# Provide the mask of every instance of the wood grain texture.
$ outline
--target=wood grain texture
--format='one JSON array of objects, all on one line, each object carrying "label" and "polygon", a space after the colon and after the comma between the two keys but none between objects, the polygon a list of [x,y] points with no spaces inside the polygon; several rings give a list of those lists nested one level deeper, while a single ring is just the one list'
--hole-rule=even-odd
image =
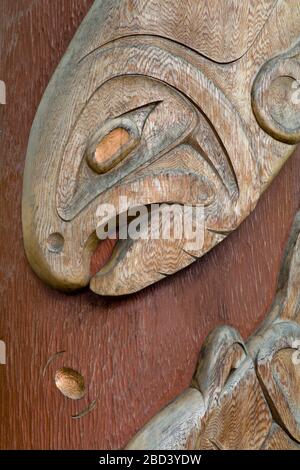
[{"label": "wood grain texture", "polygon": [[273,424],[268,437],[261,450],[300,450],[300,446],[293,441],[277,424]]},{"label": "wood grain texture", "polygon": [[266,65],[264,65],[256,77],[252,91],[252,100],[253,108],[259,123],[269,134],[282,141],[291,144],[299,142],[300,132],[300,124],[299,120],[300,104],[298,86],[300,78],[300,65],[299,61],[300,53],[300,41],[289,52],[270,60]]},{"label": "wood grain texture", "polygon": [[[167,0],[163,3],[187,31],[196,30],[200,32],[187,45],[180,27],[168,35],[169,16],[161,15],[159,22],[155,15],[157,0],[147,2],[148,15],[133,25],[126,13],[128,0],[96,0],[82,23],[44,93],[32,126],[28,145],[24,175],[22,220],[25,251],[32,268],[50,286],[68,291],[79,289],[89,284],[94,293],[113,296],[134,293],[184,268],[208,252],[241,224],[255,207],[262,193],[271,182],[294,150],[294,146],[300,139],[300,100],[292,99],[300,74],[299,45],[300,29],[300,2],[292,0],[237,2],[203,0],[191,2],[192,16],[179,14],[178,5],[186,12],[185,1],[174,2]],[[109,262],[92,278],[89,265],[97,243],[97,227],[112,223],[122,214],[131,217],[131,228],[137,224],[140,206],[144,209],[142,237],[120,236]],[[167,224],[162,222],[154,237],[149,237],[149,228],[152,204],[174,204],[191,208],[203,207],[202,221],[194,215],[181,223],[181,235],[165,238],[164,231]],[[110,149],[102,143],[121,127],[131,135],[131,143],[117,148],[110,138]],[[290,100],[283,115],[277,109],[286,99],[286,75],[292,79]],[[133,14],[138,14],[145,2],[136,0],[129,3]],[[102,144],[108,153],[101,164],[97,160],[97,151]],[[210,42],[211,54],[204,55],[197,42]],[[212,18],[213,24],[209,38],[206,33],[205,17]],[[233,39],[224,50],[218,39],[224,36]],[[235,56],[240,45],[243,53],[229,62],[227,54]],[[187,239],[191,232],[204,232],[197,239]],[[276,80],[277,94],[269,92]],[[105,31],[109,23],[111,33],[105,38]],[[114,210],[107,217],[107,204]],[[233,21],[235,34],[230,34]],[[222,63],[214,59],[216,53]],[[156,20],[159,24],[151,29]]]},{"label": "wood grain texture", "polygon": [[[217,325],[227,323],[235,327],[245,339],[258,327],[273,300],[280,261],[293,218],[300,201],[299,175],[300,167],[300,151],[293,156],[260,201],[254,213],[226,240],[206,256],[175,276],[147,289],[142,293],[114,300],[101,299],[86,291],[68,295],[48,289],[32,272],[24,256],[21,225],[21,191],[26,148],[31,124],[43,92],[61,57],[92,2],[83,0],[38,0],[3,0],[1,4],[1,77],[7,84],[7,106],[0,106],[1,132],[0,184],[1,230],[1,295],[0,336],[7,344],[7,366],[0,365],[0,448],[92,448],[121,448],[155,414],[188,387],[195,369],[200,348],[208,333]],[[54,385],[55,371],[64,366],[73,368],[83,374],[88,391],[85,399],[75,402],[63,397]],[[110,253],[111,247],[105,244],[97,253],[99,265]],[[96,400],[96,404],[89,414],[77,420],[71,418]],[[42,372],[51,357],[50,365]]]},{"label": "wood grain texture", "polygon": [[[169,1],[153,0],[148,0],[144,2],[139,0],[125,0],[121,1],[111,1],[100,8],[104,19],[103,31],[97,31],[97,20],[94,24],[94,42],[86,47],[88,54],[96,44],[100,33],[103,43],[108,42],[111,38],[116,39],[123,36],[131,36],[142,30],[147,34],[170,38],[196,50],[200,54],[218,62],[224,63],[236,60],[246,53],[268,21],[270,15],[276,7],[276,0],[268,0],[260,1],[246,0],[242,2],[235,0],[212,0],[208,2],[204,0],[198,1],[192,0],[172,2],[171,7]],[[195,22],[195,17],[200,21]]]},{"label": "wood grain texture", "polygon": [[[171,444],[171,449],[183,449],[218,450],[300,449],[300,362],[299,358],[300,346],[300,325],[297,321],[299,310],[298,303],[289,304],[290,290],[285,285],[292,286],[294,296],[299,295],[299,285],[300,271],[294,267],[298,265],[300,250],[300,212],[297,212],[283,259],[275,301],[263,323],[245,344],[236,330],[227,326],[218,327],[212,331],[203,344],[196,372],[190,388],[150,421],[129,443],[127,449],[162,449]],[[195,402],[192,390],[196,393],[199,409],[193,412]],[[285,319],[286,305],[289,305],[289,320]],[[164,433],[167,426],[169,433]]]}]

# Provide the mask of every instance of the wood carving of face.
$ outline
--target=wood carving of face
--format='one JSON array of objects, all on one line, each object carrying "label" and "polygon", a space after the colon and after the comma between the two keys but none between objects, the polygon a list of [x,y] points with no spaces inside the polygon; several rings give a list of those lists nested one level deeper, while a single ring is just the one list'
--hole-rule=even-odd
[{"label": "wood carving of face", "polygon": [[[300,3],[292,0],[237,1],[233,0],[181,0],[176,2],[155,0],[97,0],[83,22],[56,71],[44,95],[32,127],[25,168],[23,202],[23,227],[26,252],[32,267],[43,280],[56,288],[71,290],[88,285],[95,292],[102,295],[120,295],[135,292],[187,266],[220,242],[245,219],[254,208],[260,196],[291,154],[300,138],[300,41]],[[153,239],[119,240],[109,261],[95,276],[90,276],[90,263],[97,241],[96,230],[99,225],[99,207],[110,204],[117,208],[116,216],[139,207],[163,204],[194,208],[200,206],[204,208],[204,238],[200,248],[191,248],[185,235],[176,239],[167,239],[162,236]],[[120,198],[126,198],[126,205],[120,208]]]}]

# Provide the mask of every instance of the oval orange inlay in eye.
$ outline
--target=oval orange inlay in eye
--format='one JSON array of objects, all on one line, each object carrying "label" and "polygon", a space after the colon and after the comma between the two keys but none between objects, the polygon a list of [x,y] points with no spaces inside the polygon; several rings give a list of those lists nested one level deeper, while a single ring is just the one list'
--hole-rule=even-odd
[{"label": "oval orange inlay in eye", "polygon": [[110,160],[115,154],[121,150],[121,148],[129,142],[130,136],[129,132],[125,129],[120,127],[114,129],[101,140],[97,146],[95,152],[95,159],[98,164],[101,164]]},{"label": "oval orange inlay in eye", "polygon": [[99,174],[105,173],[117,166],[122,160],[126,158],[132,150],[136,148],[140,141],[140,133],[136,124],[131,120],[123,118],[118,118],[109,122],[96,132],[91,140],[86,152],[86,161],[92,170]]}]

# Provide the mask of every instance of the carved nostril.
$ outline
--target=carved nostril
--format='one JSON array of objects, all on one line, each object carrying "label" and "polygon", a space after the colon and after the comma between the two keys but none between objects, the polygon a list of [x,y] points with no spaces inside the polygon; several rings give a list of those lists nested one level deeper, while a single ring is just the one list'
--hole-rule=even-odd
[{"label": "carved nostril", "polygon": [[47,240],[47,247],[50,252],[55,253],[61,253],[63,249],[64,243],[64,237],[59,233],[53,233],[51,234],[50,234]]},{"label": "carved nostril", "polygon": [[71,399],[76,400],[81,399],[85,394],[86,388],[85,390],[85,385],[83,376],[78,372],[70,368],[63,367],[57,370],[55,376],[55,382],[56,386],[60,391],[63,395]]}]

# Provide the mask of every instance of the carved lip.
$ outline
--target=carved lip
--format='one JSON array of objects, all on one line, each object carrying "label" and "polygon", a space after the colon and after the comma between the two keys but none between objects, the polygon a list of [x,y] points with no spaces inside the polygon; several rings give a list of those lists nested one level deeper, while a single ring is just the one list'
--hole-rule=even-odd
[{"label": "carved lip", "polygon": [[[90,280],[90,289],[96,293],[103,295],[118,295],[127,294],[138,290],[164,277],[164,267],[163,259],[158,252],[165,244],[166,252],[184,252],[184,240],[176,242],[164,241],[160,232],[156,242],[149,240],[127,238],[118,240],[108,261]],[[170,188],[182,186],[187,188],[186,199],[193,206],[199,205],[208,206],[214,203],[215,191],[211,182],[202,175],[198,175],[189,170],[181,170],[174,174],[170,169],[165,175],[152,173],[153,186],[165,183],[163,178],[167,176],[167,184],[169,192],[169,198],[165,197],[161,200],[155,199],[154,204],[162,203],[165,208],[177,203]],[[112,217],[102,219],[101,228],[114,222],[118,225],[120,220],[124,214],[119,211]],[[146,204],[147,213],[141,218],[145,225],[143,227],[147,229],[151,219],[151,204]],[[182,265],[188,265],[195,259],[187,251],[183,256]],[[135,210],[140,211],[141,203],[139,204],[131,204],[125,213],[133,214]],[[140,267],[145,262],[147,266],[142,277],[137,274]],[[126,217],[126,222],[129,218],[130,223],[136,222],[139,215]],[[146,251],[142,260],[135,252],[141,249]],[[174,271],[182,268],[180,258],[177,266],[173,267]],[[150,268],[152,258],[156,258],[155,267]],[[122,282],[122,277],[125,272],[128,282]],[[140,244],[144,244],[144,248],[140,248]],[[185,200],[181,198],[181,204]]]}]

